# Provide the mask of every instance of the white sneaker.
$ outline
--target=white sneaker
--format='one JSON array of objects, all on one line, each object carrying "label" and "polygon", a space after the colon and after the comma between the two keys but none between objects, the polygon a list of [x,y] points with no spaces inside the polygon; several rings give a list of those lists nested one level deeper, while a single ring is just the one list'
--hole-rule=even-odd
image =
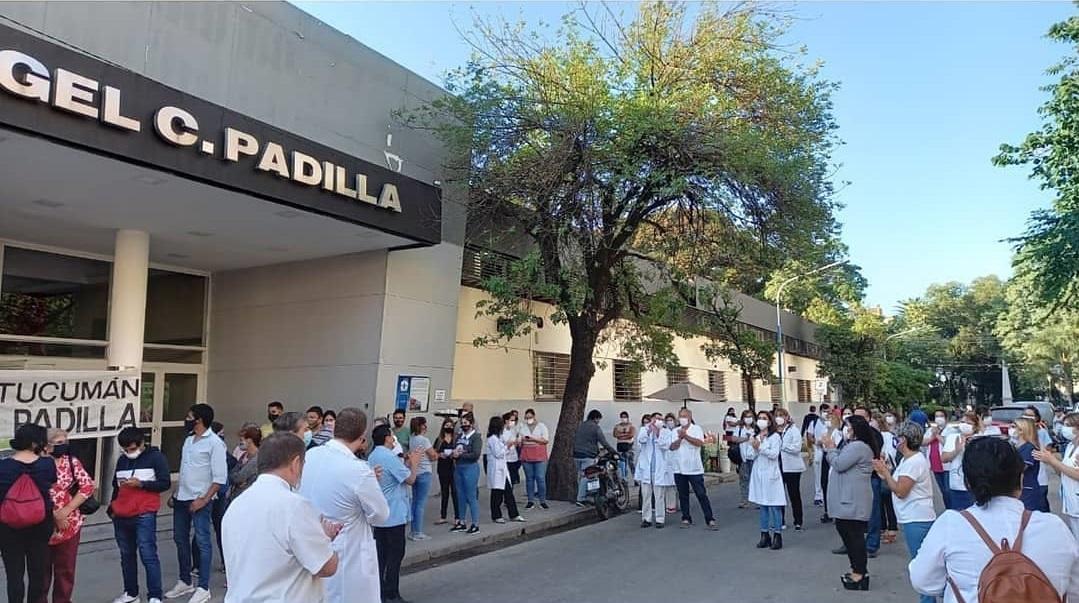
[{"label": "white sneaker", "polygon": [[175,586],[170,590],[163,594],[166,599],[172,599],[181,597],[189,594],[195,591],[195,587],[180,580],[179,579]]},{"label": "white sneaker", "polygon": [[201,588],[197,588],[187,603],[208,603],[211,599],[211,595],[210,591]]},{"label": "white sneaker", "polygon": [[139,601],[139,597],[130,595],[125,592],[113,600],[112,603],[133,603]]}]

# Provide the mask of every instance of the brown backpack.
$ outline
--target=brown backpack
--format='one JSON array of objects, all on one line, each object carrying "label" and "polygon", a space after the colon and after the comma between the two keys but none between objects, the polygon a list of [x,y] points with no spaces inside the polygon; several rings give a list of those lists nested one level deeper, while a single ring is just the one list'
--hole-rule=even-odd
[{"label": "brown backpack", "polygon": [[[1031,510],[1025,510],[1022,517],[1020,528],[1014,540],[1014,544],[1010,546],[1007,538],[1002,539],[1000,546],[996,545],[972,514],[967,511],[961,512],[992,552],[992,557],[981,572],[978,585],[978,603],[1066,603],[1066,596],[1062,599],[1046,575],[1031,559],[1020,552],[1024,533],[1032,514]],[[948,581],[952,588],[958,603],[966,603],[963,598],[956,583],[949,576]]]}]

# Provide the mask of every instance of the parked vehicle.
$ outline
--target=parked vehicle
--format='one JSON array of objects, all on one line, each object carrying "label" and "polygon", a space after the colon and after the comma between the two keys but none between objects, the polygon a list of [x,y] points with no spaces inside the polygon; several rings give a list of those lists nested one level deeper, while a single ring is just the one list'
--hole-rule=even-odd
[{"label": "parked vehicle", "polygon": [[605,450],[600,453],[595,464],[584,469],[584,474],[587,479],[586,486],[587,493],[593,497],[595,509],[600,519],[605,520],[626,510],[629,504],[629,484],[619,475],[619,455]]},{"label": "parked vehicle", "polygon": [[1037,408],[1041,416],[1042,420],[1048,424],[1052,423],[1055,410],[1053,406],[1050,402],[1042,401],[1016,401],[1011,404],[990,408],[990,414],[993,425],[999,428],[1004,435],[1007,436],[1009,428],[1013,423],[1015,419],[1021,417],[1028,406],[1033,406]]}]

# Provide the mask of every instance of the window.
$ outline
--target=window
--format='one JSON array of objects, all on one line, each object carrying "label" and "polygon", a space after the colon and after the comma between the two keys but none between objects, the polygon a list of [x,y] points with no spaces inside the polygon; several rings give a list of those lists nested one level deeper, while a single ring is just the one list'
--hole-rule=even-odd
[{"label": "window", "polygon": [[617,360],[613,361],[614,377],[614,400],[636,401],[641,399],[641,387],[640,370],[638,366],[631,362]]},{"label": "window", "polygon": [[570,356],[565,354],[534,352],[533,357],[534,379],[534,399],[539,400],[561,400],[563,395],[570,365]]},{"label": "window", "polygon": [[0,283],[0,333],[11,335],[97,340],[105,341],[107,337],[107,320],[111,266],[109,262],[6,246],[3,250],[3,274]]},{"label": "window", "polygon": [[202,276],[151,269],[148,276],[144,341],[149,344],[159,344],[193,346],[204,346],[204,333],[206,302],[207,278]]},{"label": "window", "polygon": [[812,382],[810,380],[800,379],[797,382],[797,394],[799,403],[811,403]]},{"label": "window", "polygon": [[725,373],[721,371],[711,370],[708,372],[709,384],[709,390],[719,398],[719,401],[727,401]]},{"label": "window", "polygon": [[683,383],[689,382],[689,378],[688,369],[685,367],[671,367],[667,369],[667,378],[668,386]]},{"label": "window", "polygon": [[770,385],[770,397],[772,403],[781,403],[782,393],[781,385],[778,381],[773,381]]},{"label": "window", "polygon": [[742,394],[743,402],[750,403],[755,403],[754,381],[747,375],[743,374],[742,377]]}]

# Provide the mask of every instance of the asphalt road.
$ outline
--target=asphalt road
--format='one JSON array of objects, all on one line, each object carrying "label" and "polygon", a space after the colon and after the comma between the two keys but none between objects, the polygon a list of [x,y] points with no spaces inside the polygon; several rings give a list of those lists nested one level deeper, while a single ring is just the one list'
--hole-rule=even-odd
[{"label": "asphalt road", "polygon": [[402,579],[401,594],[414,603],[456,600],[505,602],[540,601],[547,603],[622,603],[645,602],[710,603],[719,600],[747,603],[768,602],[801,603],[870,600],[874,603],[917,602],[906,575],[907,553],[901,537],[895,544],[883,545],[878,558],[870,560],[871,592],[845,592],[838,578],[849,569],[846,557],[829,552],[840,543],[833,525],[819,523],[821,509],[811,505],[810,473],[803,478],[803,493],[809,493],[810,504],[806,508],[806,530],[795,533],[789,514],[784,549],[777,551],[755,549],[759,536],[758,511],[738,509],[737,483],[710,486],[711,501],[721,527],[718,532],[706,531],[695,499],[691,504],[696,524],[690,529],[680,529],[672,516],[663,530],[639,528],[640,517],[634,512],[603,522],[409,575]]}]

